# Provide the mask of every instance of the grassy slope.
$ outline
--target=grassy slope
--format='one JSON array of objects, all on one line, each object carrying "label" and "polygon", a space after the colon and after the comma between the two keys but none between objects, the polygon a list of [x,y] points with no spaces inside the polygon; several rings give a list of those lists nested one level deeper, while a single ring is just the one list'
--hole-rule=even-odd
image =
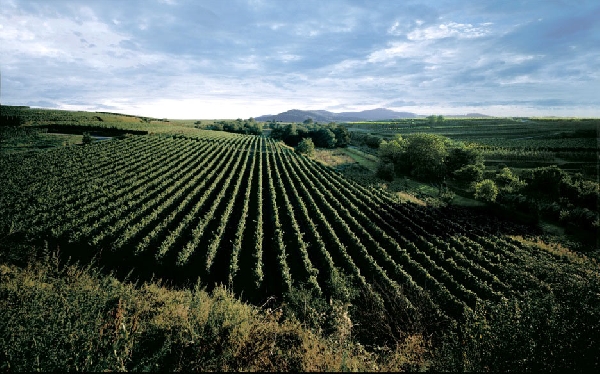
[{"label": "grassy slope", "polygon": [[[355,147],[347,147],[349,148],[325,149],[317,149],[312,157],[316,160],[326,165],[343,171],[345,175],[361,180],[369,179],[372,183],[376,183],[395,195],[402,201],[409,201],[421,205],[425,205],[424,197],[438,198],[439,193],[439,189],[429,184],[420,182],[408,177],[398,178],[392,182],[385,181],[374,176],[377,166],[378,159],[376,156],[366,153]],[[480,207],[486,204],[465,196],[456,195],[452,202],[454,205],[466,207]]]},{"label": "grassy slope", "polygon": [[199,288],[175,290],[158,281],[141,284],[120,281],[109,275],[102,275],[91,266],[61,265],[56,254],[46,253],[44,258],[28,262],[28,266],[0,263],[0,343],[0,370],[9,371],[343,371],[393,371],[425,367],[423,340],[416,336],[383,355],[370,353],[341,334],[335,334],[325,337],[309,330],[296,321],[282,318],[282,308],[270,309],[269,303],[261,308],[242,303],[227,289],[219,287],[210,294]]}]

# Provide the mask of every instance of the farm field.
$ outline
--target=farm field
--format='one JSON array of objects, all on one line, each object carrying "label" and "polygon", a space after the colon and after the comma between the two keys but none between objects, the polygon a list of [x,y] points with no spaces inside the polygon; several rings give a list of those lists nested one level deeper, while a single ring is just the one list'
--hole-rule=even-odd
[{"label": "farm field", "polygon": [[524,168],[554,164],[558,164],[562,169],[572,172],[582,172],[593,180],[598,181],[597,164],[598,132],[600,128],[600,119],[555,118],[449,118],[431,123],[428,119],[415,119],[388,121],[378,121],[346,124],[349,130],[364,134],[372,134],[388,140],[397,134],[402,135],[421,133],[438,134],[454,140],[472,144],[482,150],[487,166],[494,168],[499,162],[511,167]]},{"label": "farm field", "polygon": [[[103,248],[102,256],[129,260],[128,265],[164,277],[172,273],[181,280],[207,279],[207,283],[230,283],[246,295],[280,294],[303,282],[319,292],[332,293],[327,287],[328,277],[336,268],[357,276],[363,282],[384,282],[396,288],[402,286],[423,297],[426,291],[437,295],[436,309],[455,317],[479,299],[499,299],[519,290],[515,285],[531,277],[523,273],[516,279],[507,278],[511,263],[555,260],[549,254],[536,252],[500,235],[491,235],[490,228],[459,225],[452,217],[438,211],[397,204],[384,194],[347,181],[334,172],[319,166],[264,137],[227,136],[223,137],[162,137],[142,136],[75,149],[65,148],[34,156],[14,156],[3,159],[2,176],[5,181],[2,196],[4,209],[2,231],[42,237],[76,249],[75,256],[91,257]],[[532,280],[531,286],[544,287],[544,282]]]},{"label": "farm field", "polygon": [[[365,283],[378,282],[414,295],[406,298],[407,306],[427,298],[433,309],[454,319],[481,299],[496,300],[519,292],[518,284],[531,277],[518,271],[516,264],[521,261],[554,261],[551,255],[535,252],[510,239],[490,234],[485,227],[465,227],[441,212],[397,204],[384,194],[361,187],[265,138],[241,136],[187,138],[140,136],[75,149],[63,148],[40,155],[12,156],[2,160],[3,189],[2,194],[3,217],[2,232],[42,238],[81,258],[90,258],[99,253],[107,264],[118,264],[121,268],[180,282],[194,282],[198,276],[209,285],[216,283],[229,284],[241,294],[258,298],[271,294],[280,295],[302,284],[328,296],[335,292],[329,285],[334,271],[342,271]],[[544,282],[529,279],[530,285],[544,288]]]},{"label": "farm field", "polygon": [[[2,252],[25,243],[60,251],[63,256],[85,262],[92,260],[121,277],[148,281],[157,277],[182,288],[199,282],[209,290],[224,284],[243,300],[259,305],[272,296],[282,299],[300,289],[325,300],[344,299],[345,285],[366,292],[391,312],[401,310],[400,318],[414,321],[423,318],[431,334],[438,328],[453,328],[480,312],[483,305],[500,305],[541,295],[560,299],[571,287],[591,288],[580,303],[600,302],[596,287],[600,281],[600,272],[595,262],[568,250],[538,242],[531,228],[457,207],[436,208],[399,202],[386,192],[350,181],[336,171],[299,154],[278,142],[263,136],[240,135],[184,127],[140,135],[127,135],[79,146],[61,146],[38,152],[13,152],[0,156],[0,232]],[[592,332],[585,329],[580,345],[585,365],[598,365],[597,359],[589,356],[598,342],[586,341]],[[568,329],[578,328],[598,311],[594,308],[576,317]],[[348,157],[361,155],[350,151]],[[136,123],[135,131],[144,128]]]}]

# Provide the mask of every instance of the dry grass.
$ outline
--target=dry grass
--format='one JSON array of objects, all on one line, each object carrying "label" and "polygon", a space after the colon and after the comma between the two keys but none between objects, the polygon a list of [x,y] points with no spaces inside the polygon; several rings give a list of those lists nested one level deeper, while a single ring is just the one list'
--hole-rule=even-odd
[{"label": "dry grass", "polygon": [[315,149],[313,156],[311,158],[324,164],[330,167],[335,168],[345,164],[352,164],[357,162],[349,156],[340,149]]},{"label": "dry grass", "polygon": [[406,192],[401,191],[397,191],[396,194],[402,203],[403,202],[409,202],[422,206],[426,206],[427,204],[422,200],[413,195]]},{"label": "dry grass", "polygon": [[518,241],[530,247],[534,247],[552,254],[563,259],[567,259],[569,261],[573,263],[584,264],[589,263],[589,261],[594,259],[589,259],[584,255],[571,250],[559,243],[552,242],[550,243],[544,241],[540,238],[526,238],[522,236],[518,235],[511,236],[511,238]]}]

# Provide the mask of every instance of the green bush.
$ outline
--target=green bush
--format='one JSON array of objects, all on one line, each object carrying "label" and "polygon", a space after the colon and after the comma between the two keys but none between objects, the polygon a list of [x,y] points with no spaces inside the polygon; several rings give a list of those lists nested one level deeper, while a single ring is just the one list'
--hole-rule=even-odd
[{"label": "green bush", "polygon": [[306,138],[302,140],[301,140],[299,144],[297,145],[295,149],[296,153],[303,154],[309,156],[313,154],[314,154],[315,146],[311,138]]},{"label": "green bush", "polygon": [[51,261],[31,263],[25,268],[0,263],[0,371],[37,371],[280,371],[397,371],[407,365],[421,365],[425,356],[423,340],[416,336],[405,344],[390,348],[381,355],[367,352],[364,347],[351,341],[352,324],[348,315],[348,304],[340,301],[318,302],[310,295],[295,295],[294,310],[298,311],[301,306],[298,302],[305,301],[315,310],[314,322],[326,327],[321,336],[316,329],[308,329],[295,318],[286,319],[285,305],[260,308],[238,301],[230,290],[218,286],[210,294],[197,285],[193,289],[172,290],[156,282],[135,285],[121,282],[111,276],[102,275],[93,269],[60,265],[56,257]]},{"label": "green bush", "polygon": [[468,164],[453,172],[454,177],[459,181],[465,183],[479,182],[483,179],[484,165],[482,164]]},{"label": "green bush", "polygon": [[83,135],[82,142],[84,145],[91,144],[93,140],[90,134],[86,132],[84,132]]},{"label": "green bush", "polygon": [[497,187],[493,180],[489,179],[482,180],[484,181],[476,183],[474,187],[475,191],[475,198],[478,199],[489,202],[494,202],[499,192]]},{"label": "green bush", "polygon": [[390,162],[380,162],[377,166],[376,173],[377,177],[389,181],[393,181],[395,176],[395,171],[394,164]]}]

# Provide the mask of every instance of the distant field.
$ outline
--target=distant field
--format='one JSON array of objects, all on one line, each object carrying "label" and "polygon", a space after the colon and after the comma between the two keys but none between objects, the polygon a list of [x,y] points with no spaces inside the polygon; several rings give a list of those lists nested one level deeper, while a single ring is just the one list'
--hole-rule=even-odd
[{"label": "distant field", "polygon": [[380,136],[385,139],[391,138],[397,134],[406,135],[417,133],[431,133],[445,136],[451,139],[476,145],[482,150],[488,167],[495,168],[500,162],[510,167],[523,168],[551,165],[558,165],[562,168],[571,172],[581,172],[592,180],[598,180],[596,164],[600,161],[597,154],[599,137],[600,119],[580,119],[530,118],[526,119],[496,118],[448,118],[441,122],[431,123],[424,119],[412,119],[391,121],[351,123],[346,124],[349,130]]}]

